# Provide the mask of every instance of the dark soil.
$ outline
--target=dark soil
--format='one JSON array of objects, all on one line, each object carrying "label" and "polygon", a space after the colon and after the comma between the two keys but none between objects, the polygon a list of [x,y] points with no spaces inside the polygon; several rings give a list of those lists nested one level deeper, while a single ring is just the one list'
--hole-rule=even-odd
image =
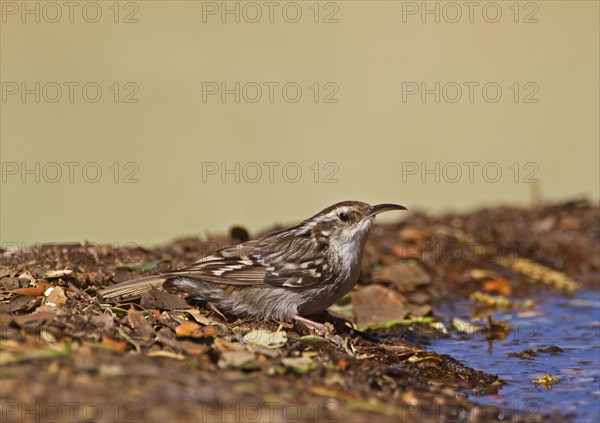
[{"label": "dark soil", "polygon": [[[436,321],[436,307],[444,302],[470,298],[481,303],[482,311],[502,307],[525,307],[529,293],[546,289],[566,296],[582,288],[597,290],[600,278],[600,208],[584,200],[525,209],[498,206],[468,214],[435,217],[416,213],[397,224],[375,227],[367,244],[359,287],[320,320],[333,323],[337,331],[326,339],[297,326],[220,316],[216,310],[189,304],[174,295],[155,290],[137,301],[120,303],[100,300],[97,289],[117,282],[187,264],[218,249],[244,240],[247,235],[243,228],[233,228],[231,235],[204,240],[188,237],[157,248],[85,244],[47,244],[2,251],[0,266],[1,421],[181,421],[395,421],[549,421],[569,418],[480,405],[479,396],[497,394],[504,382],[490,369],[473,369],[449,356],[428,350],[429,340],[466,334],[470,326],[445,327]],[[510,329],[490,319],[483,328],[486,342],[505,337]],[[523,351],[523,359],[546,351]],[[339,318],[349,319],[356,324],[354,329]]]}]

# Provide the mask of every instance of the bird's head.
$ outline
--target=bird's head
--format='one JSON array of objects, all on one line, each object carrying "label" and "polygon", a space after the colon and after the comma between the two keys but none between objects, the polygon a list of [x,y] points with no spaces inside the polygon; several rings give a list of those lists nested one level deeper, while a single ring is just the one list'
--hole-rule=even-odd
[{"label": "bird's head", "polygon": [[314,216],[304,221],[301,225],[315,234],[329,239],[331,243],[338,245],[346,244],[358,241],[363,242],[367,234],[376,215],[383,212],[397,210],[406,210],[406,207],[394,204],[381,204],[372,206],[366,203],[358,201],[345,201],[333,205],[323,210]]}]

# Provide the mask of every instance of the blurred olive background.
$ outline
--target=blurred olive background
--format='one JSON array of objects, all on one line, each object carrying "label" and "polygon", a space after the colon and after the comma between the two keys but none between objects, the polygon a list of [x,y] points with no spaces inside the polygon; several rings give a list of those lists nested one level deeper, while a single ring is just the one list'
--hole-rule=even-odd
[{"label": "blurred olive background", "polygon": [[[401,203],[413,210],[456,211],[500,204],[529,205],[537,191],[545,202],[581,196],[599,199],[599,2],[592,1],[477,2],[472,10],[463,2],[341,1],[331,2],[219,2],[184,1],[76,2],[70,18],[67,6],[47,6],[46,2],[2,2],[1,34],[1,242],[8,243],[79,241],[156,244],[181,236],[223,232],[238,223],[255,232],[277,223],[292,223],[307,217],[332,203],[346,199]],[[421,98],[421,83],[432,92]],[[440,13],[422,15],[424,6]],[[221,98],[222,82],[230,92]],[[390,214],[381,221],[400,218]]]}]

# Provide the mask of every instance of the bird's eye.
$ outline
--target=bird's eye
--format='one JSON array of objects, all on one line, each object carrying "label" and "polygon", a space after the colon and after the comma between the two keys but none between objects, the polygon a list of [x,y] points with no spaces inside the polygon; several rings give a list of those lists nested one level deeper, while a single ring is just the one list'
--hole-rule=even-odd
[{"label": "bird's eye", "polygon": [[338,214],[338,216],[341,221],[346,222],[349,220],[349,216],[346,213],[342,212]]}]

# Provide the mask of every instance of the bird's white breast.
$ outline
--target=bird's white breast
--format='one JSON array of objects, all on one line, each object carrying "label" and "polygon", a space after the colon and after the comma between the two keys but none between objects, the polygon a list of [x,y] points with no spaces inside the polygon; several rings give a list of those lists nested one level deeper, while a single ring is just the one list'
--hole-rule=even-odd
[{"label": "bird's white breast", "polygon": [[358,280],[359,275],[363,249],[372,221],[373,220],[369,219],[354,228],[354,230],[345,232],[344,237],[336,240],[335,244],[331,245],[332,250],[330,252],[337,260],[336,272],[326,284],[315,287],[313,295],[309,296],[309,301],[304,302],[300,308],[300,312],[304,314],[309,314],[323,310],[335,303],[352,290]]},{"label": "bird's white breast", "polygon": [[348,231],[346,237],[341,239],[339,243],[335,247],[337,250],[338,259],[342,266],[340,272],[346,279],[340,288],[343,292],[342,296],[351,290],[356,283],[358,279],[364,246],[373,220],[369,219],[355,227],[353,231]]}]

